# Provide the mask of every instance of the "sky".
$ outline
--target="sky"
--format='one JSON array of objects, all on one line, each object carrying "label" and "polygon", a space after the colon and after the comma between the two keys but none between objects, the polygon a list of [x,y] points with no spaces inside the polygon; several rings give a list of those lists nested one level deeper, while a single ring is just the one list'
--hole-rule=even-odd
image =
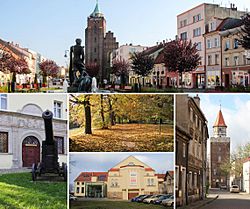
[{"label": "sky", "polygon": [[154,169],[155,169],[156,173],[165,173],[170,170],[174,170],[174,153],[71,153],[70,156],[70,162],[70,183],[72,184],[75,178],[82,172],[92,172],[90,171],[97,172],[106,172],[120,162],[131,155],[135,157],[141,161]]},{"label": "sky", "polygon": [[250,116],[250,94],[200,94],[201,102],[201,108],[207,119],[208,120],[209,136],[213,136],[213,126],[216,120],[218,113],[220,109],[220,105],[221,103],[221,108],[227,128],[227,134],[231,139],[231,152],[235,151],[238,146],[244,145],[250,142],[250,130],[249,126]]},{"label": "sky", "polygon": [[[0,14],[1,24],[0,38],[10,42],[12,41],[19,44],[23,47],[28,48],[40,53],[46,57],[54,60],[60,65],[66,65],[66,60],[64,57],[65,51],[73,45],[76,38],[82,38],[84,41],[84,33],[87,23],[87,17],[93,12],[96,2],[95,0],[44,0],[40,1],[32,0],[0,0],[0,4],[1,10]],[[176,19],[177,15],[187,10],[204,2],[201,0],[191,0],[187,1],[179,0],[172,1],[166,0],[153,0],[149,1],[141,0],[99,0],[100,10],[105,16],[107,23],[107,30],[113,31],[120,45],[128,43],[132,43],[135,45],[151,46],[158,42],[167,39],[174,39],[177,32]],[[247,0],[231,1],[231,3],[236,3],[239,9],[244,10],[248,5]],[[207,0],[206,3],[215,3],[230,6],[230,1],[226,0]]]}]

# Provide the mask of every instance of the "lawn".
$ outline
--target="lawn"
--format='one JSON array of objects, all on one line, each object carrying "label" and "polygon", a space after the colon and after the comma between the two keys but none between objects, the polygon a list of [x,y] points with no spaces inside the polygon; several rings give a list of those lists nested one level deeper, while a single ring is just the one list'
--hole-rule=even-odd
[{"label": "lawn", "polygon": [[44,182],[33,182],[31,179],[31,173],[16,173],[12,174],[0,174],[0,208],[3,209],[67,209],[67,197],[66,189],[67,191],[67,186],[65,182],[56,182],[52,183],[43,181]]},{"label": "lawn", "polygon": [[150,204],[150,205],[142,203],[127,202],[121,201],[74,201],[76,202],[71,202],[71,206],[70,209],[162,209],[166,208],[166,207],[159,205],[154,205]]},{"label": "lawn", "polygon": [[173,152],[173,125],[161,125],[161,133],[159,125],[147,124],[118,124],[107,130],[99,130],[101,129],[93,130],[93,135],[88,135],[84,134],[84,129],[79,129],[70,131],[70,151],[81,152],[127,152],[125,151],[134,152],[158,152]]}]

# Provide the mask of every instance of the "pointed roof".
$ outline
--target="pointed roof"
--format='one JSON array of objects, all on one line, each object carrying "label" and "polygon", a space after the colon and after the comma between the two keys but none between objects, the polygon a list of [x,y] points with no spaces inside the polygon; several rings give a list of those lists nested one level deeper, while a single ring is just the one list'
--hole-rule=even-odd
[{"label": "pointed roof", "polygon": [[227,125],[225,123],[223,115],[221,110],[220,110],[217,116],[217,118],[215,122],[213,127],[227,127]]},{"label": "pointed roof", "polygon": [[93,12],[90,16],[91,17],[103,17],[103,14],[100,12],[99,7],[98,0],[97,0],[95,8]]}]

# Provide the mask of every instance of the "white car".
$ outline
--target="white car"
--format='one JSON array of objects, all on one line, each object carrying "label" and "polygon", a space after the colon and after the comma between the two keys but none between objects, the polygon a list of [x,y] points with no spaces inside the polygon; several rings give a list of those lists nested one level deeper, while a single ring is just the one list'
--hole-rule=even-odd
[{"label": "white car", "polygon": [[160,196],[163,196],[161,195],[154,195],[151,197],[147,198],[143,200],[143,203],[149,203],[147,204],[152,203],[153,203],[153,201],[158,199]]},{"label": "white car", "polygon": [[233,193],[239,193],[240,191],[239,186],[237,185],[232,185],[230,189],[230,192]]},{"label": "white car", "polygon": [[162,205],[167,206],[174,206],[174,196],[173,195],[168,198],[162,201]]}]

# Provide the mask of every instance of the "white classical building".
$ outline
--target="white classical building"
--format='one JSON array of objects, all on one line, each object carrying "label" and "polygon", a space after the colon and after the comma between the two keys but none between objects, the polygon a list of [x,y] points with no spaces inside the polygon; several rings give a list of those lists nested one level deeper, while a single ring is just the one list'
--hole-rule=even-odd
[{"label": "white classical building", "polygon": [[58,143],[59,163],[67,162],[67,95],[57,94],[44,94],[40,95],[34,94],[11,94],[0,94],[0,169],[18,168],[25,167],[31,167],[34,162],[40,162],[42,150],[42,142],[45,138],[44,122],[42,117],[42,112],[48,109],[53,112],[53,124],[54,138]]},{"label": "white classical building", "polygon": [[250,194],[250,156],[243,164],[243,190],[247,192],[246,193]]}]

